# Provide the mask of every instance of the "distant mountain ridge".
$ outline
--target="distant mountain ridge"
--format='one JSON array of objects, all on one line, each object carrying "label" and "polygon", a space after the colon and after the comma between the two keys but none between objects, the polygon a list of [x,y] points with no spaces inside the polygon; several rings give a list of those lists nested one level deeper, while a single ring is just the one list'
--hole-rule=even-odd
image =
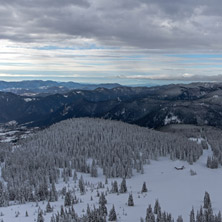
[{"label": "distant mountain ridge", "polygon": [[179,123],[201,125],[210,125],[222,128],[222,83],[193,83],[186,85],[182,84],[178,85],[169,85],[154,87],[118,87],[110,89],[102,88],[98,88],[94,90],[74,90],[61,94],[55,94],[43,97],[39,96],[32,97],[16,95],[11,93],[4,92],[0,92],[0,123],[5,123],[9,121],[14,120],[21,124],[25,124],[29,126],[39,126],[44,127],[68,118],[79,117],[96,117],[108,119],[113,119],[148,127],[152,128],[156,128],[173,123]]},{"label": "distant mountain ridge", "polygon": [[74,89],[78,89],[93,90],[99,87],[109,88],[108,89],[121,86],[120,84],[115,83],[95,84],[87,84],[72,82],[62,82],[50,81],[34,80],[30,80],[28,81],[8,82],[4,81],[0,81],[0,91],[9,92],[10,92],[21,95],[32,94],[38,94],[43,93],[47,94],[64,93]]}]

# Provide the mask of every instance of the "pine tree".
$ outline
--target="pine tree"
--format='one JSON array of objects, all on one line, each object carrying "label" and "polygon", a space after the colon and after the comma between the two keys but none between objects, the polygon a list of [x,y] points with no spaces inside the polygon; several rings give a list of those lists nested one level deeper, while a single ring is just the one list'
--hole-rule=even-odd
[{"label": "pine tree", "polygon": [[211,207],[211,206],[210,204],[206,210],[205,208],[204,215],[204,222],[214,222],[214,218],[213,211]]},{"label": "pine tree", "polygon": [[107,201],[103,192],[102,192],[99,199],[99,203],[100,205],[104,205],[107,204]]},{"label": "pine tree", "polygon": [[53,209],[50,204],[50,202],[48,202],[46,206],[46,212],[49,213],[53,211]]},{"label": "pine tree", "polygon": [[207,208],[211,207],[211,203],[210,196],[208,192],[205,192],[204,201],[204,206],[202,206],[206,209],[209,209]]},{"label": "pine tree", "polygon": [[172,217],[170,213],[168,214],[167,215],[167,222],[173,222],[175,220],[172,220]]},{"label": "pine tree", "polygon": [[44,222],[44,220],[43,213],[41,209],[39,209],[38,213],[37,222]]},{"label": "pine tree", "polygon": [[148,206],[145,220],[147,222],[155,222],[155,217],[153,211],[152,213],[152,208],[150,204],[149,207]]},{"label": "pine tree", "polygon": [[204,222],[204,218],[203,209],[201,205],[200,210],[201,211],[197,212],[196,219],[197,222]]},{"label": "pine tree", "polygon": [[120,186],[120,193],[126,193],[127,191],[126,180],[124,177],[123,179]]},{"label": "pine tree", "polygon": [[131,194],[129,194],[128,201],[128,206],[134,206],[133,195]]},{"label": "pine tree", "polygon": [[161,216],[161,222],[163,221],[167,221],[167,213],[164,211]]},{"label": "pine tree", "polygon": [[110,209],[108,220],[111,221],[116,221],[117,219],[117,218],[114,205],[113,206],[111,210]]},{"label": "pine tree", "polygon": [[90,215],[90,211],[91,213],[90,208],[88,203],[87,206],[87,211],[86,209],[87,215]]},{"label": "pine tree", "polygon": [[70,191],[66,192],[64,203],[64,206],[71,206],[72,202],[72,197]]},{"label": "pine tree", "polygon": [[92,163],[90,171],[91,176],[93,177],[97,177],[98,175],[96,164],[95,165],[95,160],[93,160]]},{"label": "pine tree", "polygon": [[0,180],[0,207],[4,207],[8,206],[8,196],[7,194],[6,196],[7,192],[2,182]]},{"label": "pine tree", "polygon": [[101,215],[106,216],[107,214],[107,209],[105,205],[107,204],[107,201],[103,192],[102,192],[99,199],[99,210]]},{"label": "pine tree", "polygon": [[60,216],[64,216],[65,214],[64,207],[62,205],[60,211]]},{"label": "pine tree", "polygon": [[75,171],[74,170],[73,179],[76,183],[77,178],[78,180],[77,172]]},{"label": "pine tree", "polygon": [[154,210],[154,214],[158,214],[158,212],[161,212],[161,209],[158,199],[155,201]]},{"label": "pine tree", "polygon": [[211,157],[209,155],[207,159],[207,164],[206,164],[208,168],[211,168]]},{"label": "pine tree", "polygon": [[214,169],[218,168],[218,164],[219,165],[217,157],[214,156],[212,157],[211,168]]},{"label": "pine tree", "polygon": [[147,209],[147,214],[149,214],[153,212],[151,204],[150,203]]},{"label": "pine tree", "polygon": [[215,222],[222,222],[221,212],[219,211],[218,215],[215,216]]},{"label": "pine tree", "polygon": [[146,182],[144,182],[142,188],[141,192],[144,193],[142,192],[147,192],[148,191],[146,186]]},{"label": "pine tree", "polygon": [[219,211],[217,218],[217,222],[222,222],[222,220],[221,211]]},{"label": "pine tree", "polygon": [[156,222],[161,222],[162,220],[162,215],[161,211],[158,211],[156,219]]},{"label": "pine tree", "polygon": [[117,181],[114,181],[112,184],[112,190],[110,190],[114,193],[118,193],[118,185]]},{"label": "pine tree", "polygon": [[85,188],[84,181],[82,175],[81,176],[79,180],[79,185],[80,193],[83,194],[85,193]]},{"label": "pine tree", "polygon": [[107,208],[105,204],[100,204],[99,207],[100,215],[104,216],[105,218],[107,215]]},{"label": "pine tree", "polygon": [[50,202],[54,202],[58,200],[58,194],[56,190],[55,183],[53,180],[52,185],[52,187],[49,194],[49,200]]},{"label": "pine tree", "polygon": [[195,215],[193,207],[190,213],[190,222],[195,222]]}]

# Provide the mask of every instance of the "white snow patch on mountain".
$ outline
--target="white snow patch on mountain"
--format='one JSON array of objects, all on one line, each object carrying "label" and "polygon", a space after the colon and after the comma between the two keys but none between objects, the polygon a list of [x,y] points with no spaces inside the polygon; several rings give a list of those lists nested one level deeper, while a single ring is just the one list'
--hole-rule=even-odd
[{"label": "white snow patch on mountain", "polygon": [[164,125],[166,125],[172,123],[181,123],[181,121],[178,116],[175,115],[171,113],[165,117],[164,121]]},{"label": "white snow patch on mountain", "polygon": [[29,102],[35,99],[31,98],[24,98],[25,103],[26,102]]}]

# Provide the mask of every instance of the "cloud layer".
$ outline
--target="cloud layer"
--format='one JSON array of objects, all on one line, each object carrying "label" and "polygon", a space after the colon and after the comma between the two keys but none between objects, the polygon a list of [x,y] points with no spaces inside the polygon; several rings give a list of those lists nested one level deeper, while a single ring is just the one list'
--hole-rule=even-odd
[{"label": "cloud layer", "polygon": [[221,37],[222,39],[222,16],[221,12],[222,2],[219,0],[212,1],[206,0],[140,0],[116,0],[112,1],[102,0],[62,0],[41,0],[37,1],[33,0],[0,0],[0,38],[23,42],[55,42],[60,41],[69,42],[75,39],[85,40],[90,39],[103,44],[112,45],[122,45],[142,48],[155,49],[215,49],[217,50],[222,48]]},{"label": "cloud layer", "polygon": [[123,81],[135,79],[139,80],[144,79],[191,80],[218,80],[218,76],[222,71],[221,61],[222,57],[220,53],[222,49],[222,16],[221,12],[222,0],[211,1],[207,0],[117,0],[110,1],[106,0],[9,0],[0,0],[0,78],[36,78],[57,79],[61,78],[69,80],[74,77],[78,80],[88,81],[106,78],[111,81]]}]

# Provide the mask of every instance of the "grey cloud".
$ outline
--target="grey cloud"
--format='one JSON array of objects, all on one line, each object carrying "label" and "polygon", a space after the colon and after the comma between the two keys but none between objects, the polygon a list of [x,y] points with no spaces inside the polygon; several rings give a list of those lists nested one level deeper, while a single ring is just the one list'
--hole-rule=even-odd
[{"label": "grey cloud", "polygon": [[185,77],[187,76],[183,76],[172,78],[173,77],[169,78],[165,78],[168,80],[175,80],[190,81],[217,81],[222,82],[222,74],[218,74],[220,75],[214,75],[210,76],[206,75],[197,75],[189,76]]},{"label": "grey cloud", "polygon": [[83,7],[88,7],[89,5],[88,1],[86,0],[54,0],[56,1],[50,0],[37,0],[39,1],[31,0],[10,0],[4,1],[6,0],[0,0],[0,4],[3,6],[14,7],[12,6],[18,7],[31,8],[36,7],[34,8],[39,8],[44,9],[44,7],[51,7],[49,8],[55,7],[59,7],[77,5]]},{"label": "grey cloud", "polygon": [[163,81],[161,80],[178,81],[186,81],[190,82],[197,81],[213,81],[222,82],[222,74],[217,74],[219,75],[175,75],[157,76],[159,75],[153,76],[142,75],[130,76],[122,75],[116,76],[116,78],[127,79],[137,79],[158,80]]},{"label": "grey cloud", "polygon": [[101,44],[124,46],[129,46],[148,49],[178,49],[206,50],[210,49],[221,50],[222,46],[221,40],[222,36],[222,16],[220,10],[222,3],[220,0],[211,1],[203,0],[180,0],[116,0],[112,1],[102,0],[92,1],[94,0],[41,0],[37,1],[31,0],[0,0],[0,38],[23,42],[59,42],[77,38],[86,38],[93,39]]}]

